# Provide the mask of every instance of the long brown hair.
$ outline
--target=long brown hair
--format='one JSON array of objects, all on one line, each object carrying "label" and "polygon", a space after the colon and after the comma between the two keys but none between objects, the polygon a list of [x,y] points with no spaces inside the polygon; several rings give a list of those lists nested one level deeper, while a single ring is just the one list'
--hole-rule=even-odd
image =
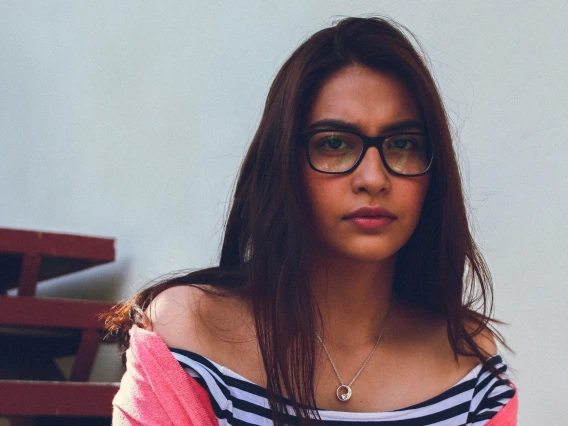
[{"label": "long brown hair", "polygon": [[297,140],[315,95],[323,82],[339,70],[355,64],[395,74],[405,83],[413,95],[429,134],[434,154],[429,188],[419,223],[411,238],[399,252],[394,281],[394,293],[399,303],[426,309],[446,318],[449,339],[455,355],[473,355],[486,365],[487,355],[473,338],[489,324],[492,301],[492,289],[490,275],[470,233],[459,171],[446,114],[435,83],[423,59],[400,25],[383,18],[347,18],[313,35],[294,52],[278,72],[269,92],[261,121],[241,168],[225,230],[219,266],[194,272],[165,281],[143,291],[127,302],[117,305],[107,317],[108,331],[120,339],[125,349],[128,345],[128,330],[135,324],[148,327],[149,321],[144,312],[154,297],[165,289],[176,285],[209,284],[221,294],[237,295],[251,301],[257,334],[267,379],[267,388],[274,419],[277,424],[296,422],[288,413],[279,395],[288,395],[300,424],[309,423],[318,414],[312,411],[316,404],[313,386],[316,354],[314,328],[319,320],[307,278],[307,263],[310,252],[309,224],[306,219]]}]

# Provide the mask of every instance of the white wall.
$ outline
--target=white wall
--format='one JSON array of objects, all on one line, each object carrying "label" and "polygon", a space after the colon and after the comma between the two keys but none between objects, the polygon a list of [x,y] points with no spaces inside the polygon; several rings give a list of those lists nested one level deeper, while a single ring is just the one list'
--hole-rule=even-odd
[{"label": "white wall", "polygon": [[[384,12],[404,24],[419,36],[429,55],[459,137],[459,150],[477,238],[494,275],[497,316],[512,325],[501,328],[517,355],[506,355],[521,393],[520,425],[560,425],[568,415],[565,399],[568,394],[567,280],[567,212],[568,108],[568,7],[565,0],[531,1],[450,0],[396,1],[337,1],[311,0],[278,2],[242,1],[236,2],[142,2],[0,1],[0,226],[117,237],[117,262],[43,285],[40,294],[116,300],[131,295],[149,280],[176,269],[204,267],[216,261],[224,215],[237,168],[260,116],[267,89],[278,68],[300,41],[338,16]],[[117,361],[108,349],[98,360],[94,380],[118,379]]]}]

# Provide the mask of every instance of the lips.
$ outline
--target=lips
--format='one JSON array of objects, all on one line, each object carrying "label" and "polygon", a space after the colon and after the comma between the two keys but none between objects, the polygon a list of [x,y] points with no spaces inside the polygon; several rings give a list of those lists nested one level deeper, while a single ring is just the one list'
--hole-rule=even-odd
[{"label": "lips", "polygon": [[344,219],[365,218],[371,219],[374,218],[381,218],[381,217],[385,218],[396,219],[396,215],[395,215],[388,210],[381,207],[363,207],[358,209],[351,212],[344,217]]},{"label": "lips", "polygon": [[387,226],[397,219],[395,215],[386,209],[379,207],[362,207],[346,215],[343,219],[360,229],[366,232],[380,232],[381,229]]}]

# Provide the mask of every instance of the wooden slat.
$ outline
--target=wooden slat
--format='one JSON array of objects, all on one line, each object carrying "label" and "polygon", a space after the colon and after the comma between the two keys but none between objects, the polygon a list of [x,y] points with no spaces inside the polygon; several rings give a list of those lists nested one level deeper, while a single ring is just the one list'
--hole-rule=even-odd
[{"label": "wooden slat", "polygon": [[103,416],[108,417],[112,415],[112,400],[118,389],[116,384],[103,383],[43,382],[0,380],[0,415],[11,416],[50,416],[54,415],[63,416]]},{"label": "wooden slat", "polygon": [[108,312],[114,303],[108,302],[50,298],[34,298],[22,297],[0,296],[0,324],[7,325],[13,325],[83,329],[102,329],[105,323],[98,317],[103,313]]},{"label": "wooden slat", "polygon": [[0,228],[0,294],[5,294],[7,290],[18,286],[18,294],[22,296],[35,296],[37,282],[57,277],[114,261],[115,257],[114,239],[89,236]]},{"label": "wooden slat", "polygon": [[77,259],[88,259],[92,260],[96,259],[111,262],[115,259],[114,239],[77,235],[36,231],[10,229],[8,228],[0,228],[0,253],[34,253],[44,256],[61,257],[65,257]]},{"label": "wooden slat", "polygon": [[[22,344],[26,338],[30,347],[24,347],[15,350],[27,352],[42,339],[42,333],[46,333],[49,338],[49,333],[69,331],[71,329],[80,331],[80,342],[77,348],[76,337],[72,335],[70,339],[59,342],[61,347],[67,350],[77,350],[71,373],[70,381],[88,381],[101,339],[100,331],[104,326],[104,321],[99,318],[102,313],[107,312],[114,303],[108,302],[45,298],[0,296],[0,330],[5,330],[4,334],[10,335],[13,341],[20,330],[22,334]],[[61,346],[65,341],[69,342],[69,347]],[[32,332],[36,332],[37,336],[34,342]],[[43,350],[38,350],[38,356],[43,355]],[[29,377],[15,376],[20,379]]]}]

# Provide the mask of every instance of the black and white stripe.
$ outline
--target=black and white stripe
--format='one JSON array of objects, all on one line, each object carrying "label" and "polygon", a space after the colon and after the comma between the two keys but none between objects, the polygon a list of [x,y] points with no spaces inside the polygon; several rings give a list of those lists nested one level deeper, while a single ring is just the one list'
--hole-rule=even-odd
[{"label": "black and white stripe", "polygon": [[[421,403],[403,409],[377,413],[359,413],[319,410],[319,415],[326,425],[337,426],[375,425],[404,426],[420,426],[424,425],[445,426],[463,425],[470,426],[481,426],[494,416],[514,395],[515,390],[503,380],[496,377],[485,367],[478,365],[459,382],[448,390],[437,396]],[[244,426],[249,425],[272,425],[271,412],[268,402],[266,389],[251,382],[230,370],[194,353],[179,349],[171,349],[173,355],[184,369],[209,393],[213,409],[220,425]],[[500,355],[490,358],[490,362],[504,377],[507,369]],[[289,405],[292,425],[296,419]]]}]

